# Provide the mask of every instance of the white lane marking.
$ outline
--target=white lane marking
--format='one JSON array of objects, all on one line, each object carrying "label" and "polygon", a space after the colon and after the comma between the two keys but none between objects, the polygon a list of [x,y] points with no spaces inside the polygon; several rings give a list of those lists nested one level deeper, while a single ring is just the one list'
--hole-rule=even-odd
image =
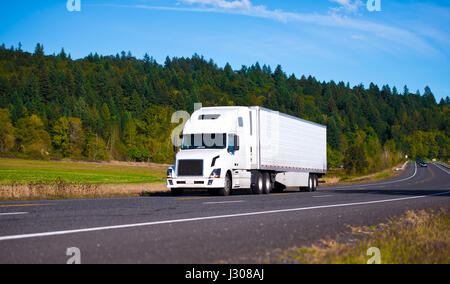
[{"label": "white lane marking", "polygon": [[4,216],[17,215],[28,214],[28,212],[12,212],[10,213],[0,213],[0,216]]},{"label": "white lane marking", "polygon": [[440,166],[436,163],[431,163],[436,166],[440,169],[447,173],[448,174],[450,174],[450,172]]},{"label": "white lane marking", "polygon": [[417,199],[450,194],[450,191],[440,193],[427,195],[400,198],[360,202],[350,203],[330,205],[306,207],[298,208],[275,210],[245,213],[226,215],[193,218],[173,220],[160,221],[132,224],[101,227],[96,227],[83,229],[59,231],[40,233],[27,234],[6,236],[0,237],[0,241],[23,239],[63,235],[99,231],[119,229],[132,228],[156,225],[170,224],[209,220],[215,220],[229,218],[251,216],[281,213],[302,211],[307,210],[331,208],[374,204],[391,202],[408,200]]},{"label": "white lane marking", "polygon": [[239,200],[235,201],[230,201],[214,202],[203,202],[203,204],[221,204],[236,203],[241,203],[246,201],[243,200]]},{"label": "white lane marking", "polygon": [[354,185],[337,187],[332,187],[326,189],[344,189],[356,187],[362,187],[375,186],[389,184],[396,183],[404,181],[409,180],[415,177],[417,173],[417,166],[414,162],[415,168],[413,175],[407,178],[401,179],[402,180],[397,180],[386,182],[381,183],[365,184]]},{"label": "white lane marking", "polygon": [[318,198],[327,197],[331,197],[335,195],[322,195],[320,196],[313,196],[313,198]]},{"label": "white lane marking", "polygon": [[401,168],[396,168],[397,171],[404,170],[405,166],[407,165],[408,161],[406,161]]}]

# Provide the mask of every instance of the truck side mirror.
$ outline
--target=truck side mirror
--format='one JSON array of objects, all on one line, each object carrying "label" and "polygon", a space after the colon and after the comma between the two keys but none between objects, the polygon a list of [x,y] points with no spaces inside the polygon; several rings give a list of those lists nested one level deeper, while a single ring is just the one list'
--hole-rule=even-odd
[{"label": "truck side mirror", "polygon": [[239,143],[239,136],[235,135],[234,138],[235,151],[239,151],[240,148]]},{"label": "truck side mirror", "polygon": [[183,135],[179,135],[181,136],[175,137],[175,140],[173,146],[173,151],[176,155],[178,152],[178,142],[179,140],[177,139],[183,139]]}]

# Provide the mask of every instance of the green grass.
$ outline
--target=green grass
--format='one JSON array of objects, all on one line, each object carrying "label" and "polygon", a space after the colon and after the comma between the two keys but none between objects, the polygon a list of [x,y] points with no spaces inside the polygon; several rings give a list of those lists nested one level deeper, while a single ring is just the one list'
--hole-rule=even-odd
[{"label": "green grass", "polygon": [[293,263],[316,263],[353,264],[365,264],[371,257],[366,253],[369,248],[374,247],[380,249],[380,260],[382,264],[432,264],[437,263],[446,264],[450,263],[450,212],[447,208],[442,210],[416,211],[409,211],[400,217],[392,218],[386,223],[368,227],[352,227],[352,234],[359,240],[345,243],[332,240],[323,241],[319,244],[308,247],[290,249],[278,256],[278,261]]},{"label": "green grass", "polygon": [[387,172],[375,175],[373,178],[375,180],[384,179],[388,178],[392,176],[394,172],[390,171],[392,172]]},{"label": "green grass", "polygon": [[400,171],[394,171],[390,169],[386,169],[379,172],[371,173],[367,174],[351,175],[347,174],[344,170],[339,171],[335,170],[329,170],[324,178],[327,183],[325,185],[341,185],[355,183],[360,183],[373,182],[385,179],[391,178],[400,174]]},{"label": "green grass", "polygon": [[42,182],[60,179],[67,182],[77,182],[89,184],[147,184],[164,182],[166,168],[162,166],[156,166],[148,167],[128,165],[115,165],[100,163],[93,163],[71,162],[49,161],[24,160],[18,159],[0,159],[0,184],[7,185],[14,183],[24,184],[37,181]]}]

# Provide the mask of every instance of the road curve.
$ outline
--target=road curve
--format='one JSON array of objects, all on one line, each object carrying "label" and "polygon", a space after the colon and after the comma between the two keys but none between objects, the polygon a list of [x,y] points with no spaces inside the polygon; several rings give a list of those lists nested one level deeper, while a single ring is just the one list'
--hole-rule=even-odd
[{"label": "road curve", "polygon": [[66,255],[67,248],[79,247],[82,263],[217,263],[253,259],[259,259],[272,250],[310,244],[319,239],[346,231],[347,225],[369,225],[381,222],[388,217],[400,214],[410,209],[450,208],[450,176],[449,170],[431,163],[428,168],[417,168],[414,163],[409,163],[401,175],[395,178],[375,183],[323,188],[313,193],[302,193],[294,191],[278,194],[256,196],[237,193],[228,197],[214,197],[198,194],[187,195],[183,197],[159,196],[136,198],[94,199],[21,202],[0,202],[0,263],[66,263],[70,256]]}]

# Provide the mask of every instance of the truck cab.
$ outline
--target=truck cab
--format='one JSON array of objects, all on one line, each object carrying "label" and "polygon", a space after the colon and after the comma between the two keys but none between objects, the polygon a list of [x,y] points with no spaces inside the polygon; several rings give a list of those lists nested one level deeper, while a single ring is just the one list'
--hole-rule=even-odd
[{"label": "truck cab", "polygon": [[256,161],[252,145],[255,141],[251,120],[254,111],[247,107],[212,107],[210,108],[203,108],[193,113],[191,117],[184,126],[180,151],[176,155],[175,166],[168,170],[167,186],[176,195],[182,194],[184,190],[193,189],[206,189],[212,194],[229,195],[233,189],[242,188],[250,188],[250,179],[251,175],[249,171],[253,162]]}]

